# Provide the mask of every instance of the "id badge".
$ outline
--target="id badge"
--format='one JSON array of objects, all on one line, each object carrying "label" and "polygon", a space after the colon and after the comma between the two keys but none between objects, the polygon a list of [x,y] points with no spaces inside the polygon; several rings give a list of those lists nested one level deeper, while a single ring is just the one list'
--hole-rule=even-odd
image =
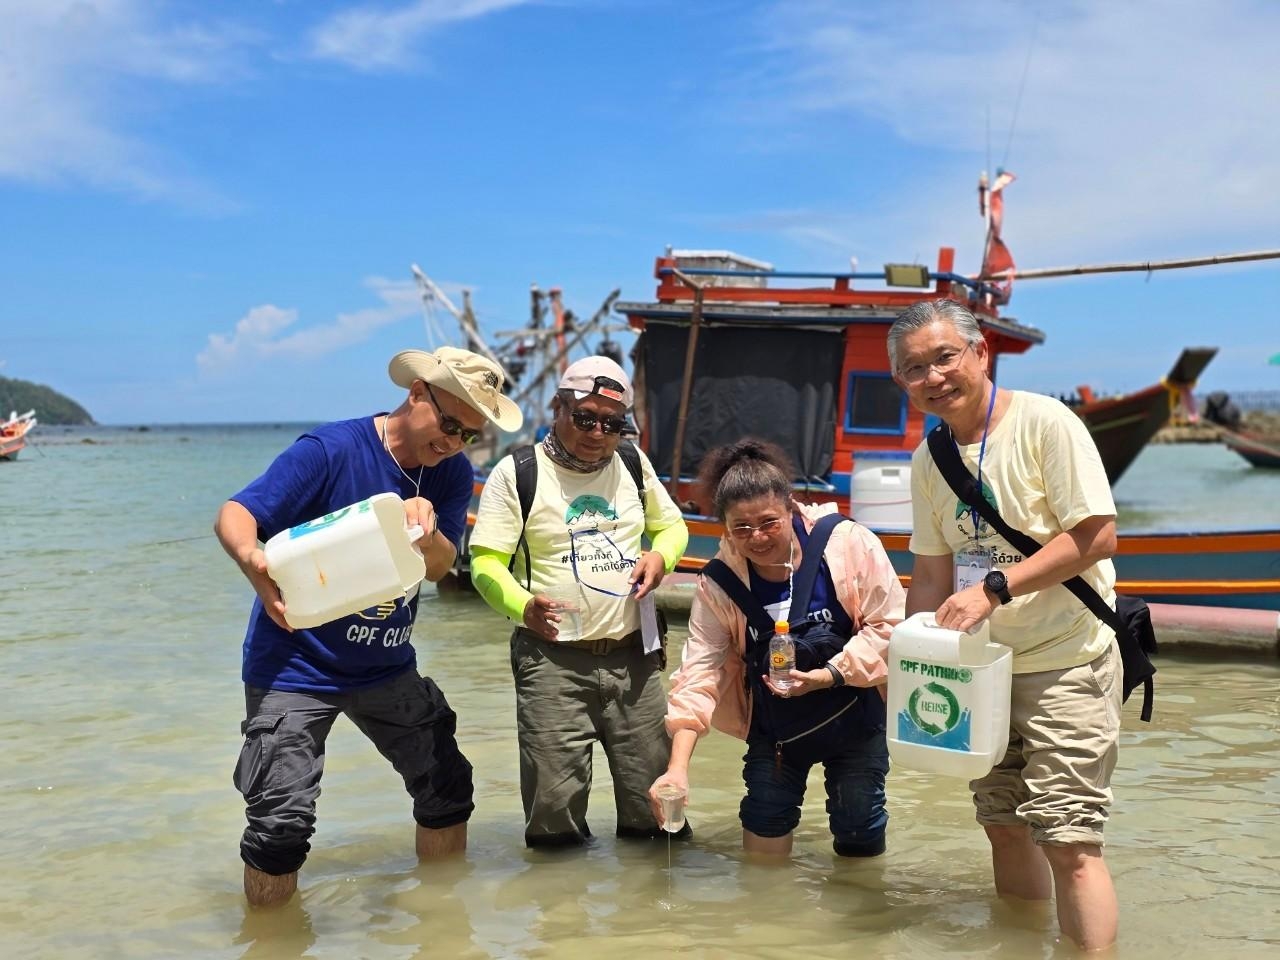
[{"label": "id badge", "polygon": [[993,569],[993,549],[973,546],[960,550],[955,555],[955,591],[958,592],[976,584],[980,584],[988,573]]}]

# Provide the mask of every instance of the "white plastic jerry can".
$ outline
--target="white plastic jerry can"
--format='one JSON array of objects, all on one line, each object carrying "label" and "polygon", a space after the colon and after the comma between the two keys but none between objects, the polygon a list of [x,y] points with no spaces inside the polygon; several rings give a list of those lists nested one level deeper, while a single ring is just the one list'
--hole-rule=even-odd
[{"label": "white plastic jerry can", "polygon": [[422,527],[405,528],[404,503],[398,495],[385,492],[281,532],[271,538],[264,546],[268,574],[280,589],[285,605],[285,621],[294,628],[310,628],[385,602],[405,598],[425,576],[424,558],[415,543],[423,534]]},{"label": "white plastic jerry can", "polygon": [[890,638],[887,712],[889,753],[894,762],[916,770],[972,779],[984,776],[1006,752],[1010,734],[1011,648],[989,641],[989,627],[985,620],[973,635],[936,626],[934,613],[921,611],[896,626]]}]

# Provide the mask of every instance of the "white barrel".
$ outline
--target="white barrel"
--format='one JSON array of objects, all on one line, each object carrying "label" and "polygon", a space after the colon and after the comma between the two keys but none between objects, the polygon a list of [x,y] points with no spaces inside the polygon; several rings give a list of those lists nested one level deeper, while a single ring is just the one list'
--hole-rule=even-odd
[{"label": "white barrel", "polygon": [[275,535],[264,545],[268,574],[279,587],[286,607],[285,620],[293,628],[310,628],[406,595],[425,577],[424,558],[413,542],[422,536],[422,528],[405,529],[403,500],[393,493],[382,493]]},{"label": "white barrel", "polygon": [[869,528],[894,532],[910,532],[912,526],[910,453],[895,451],[855,451],[850,482],[850,511],[853,518]]},{"label": "white barrel", "polygon": [[1012,672],[1012,649],[990,641],[986,622],[972,635],[937,627],[932,613],[921,612],[897,625],[890,638],[887,713],[888,749],[893,762],[922,771],[972,779],[984,776],[1007,751],[1010,732],[1010,696]]}]

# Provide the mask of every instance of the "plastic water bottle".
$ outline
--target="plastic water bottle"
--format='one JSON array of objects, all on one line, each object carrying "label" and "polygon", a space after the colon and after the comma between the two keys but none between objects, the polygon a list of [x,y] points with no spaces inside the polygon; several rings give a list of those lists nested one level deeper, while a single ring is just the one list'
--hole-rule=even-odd
[{"label": "plastic water bottle", "polygon": [[775,632],[769,643],[769,676],[774,685],[783,689],[789,688],[793,682],[788,673],[795,667],[795,642],[789,631],[789,623],[785,620],[780,620],[775,623]]}]

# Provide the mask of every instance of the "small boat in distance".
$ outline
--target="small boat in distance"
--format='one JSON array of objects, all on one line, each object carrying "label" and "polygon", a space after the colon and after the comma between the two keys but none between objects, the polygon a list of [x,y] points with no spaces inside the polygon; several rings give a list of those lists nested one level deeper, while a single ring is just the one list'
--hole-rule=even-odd
[{"label": "small boat in distance", "polygon": [[1234,433],[1223,430],[1221,434],[1223,443],[1255,467],[1274,469],[1280,470],[1280,436],[1267,437],[1250,433]]},{"label": "small boat in distance", "polygon": [[12,411],[8,419],[0,423],[0,461],[16,460],[19,453],[25,447],[27,434],[37,425],[37,421],[34,409],[20,415]]},{"label": "small boat in distance", "polygon": [[1110,483],[1114,486],[1153,436],[1168,423],[1174,411],[1180,409],[1188,422],[1196,422],[1198,416],[1192,391],[1200,374],[1217,352],[1217,347],[1191,347],[1183,350],[1168,374],[1159,383],[1135,392],[1115,397],[1098,398],[1085,386],[1078,387],[1078,396],[1067,403],[1087,426],[1096,444]]}]

